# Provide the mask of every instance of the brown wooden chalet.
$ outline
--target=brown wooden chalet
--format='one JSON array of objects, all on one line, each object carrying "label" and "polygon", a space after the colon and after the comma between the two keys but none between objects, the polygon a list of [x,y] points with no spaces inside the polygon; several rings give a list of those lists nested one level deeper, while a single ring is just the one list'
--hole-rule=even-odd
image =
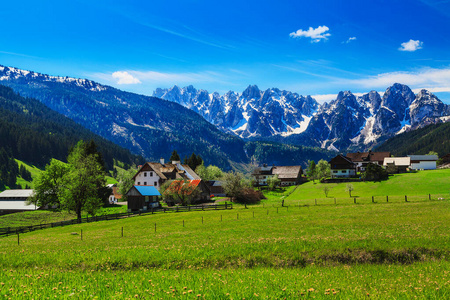
[{"label": "brown wooden chalet", "polygon": [[357,169],[356,170],[360,172],[364,172],[367,166],[367,164],[372,163],[382,166],[384,161],[384,158],[392,156],[390,152],[376,152],[368,151],[370,152],[365,152],[347,153],[346,157],[350,158],[352,162],[356,164]]},{"label": "brown wooden chalet", "polygon": [[345,156],[341,154],[340,154],[335,157],[329,161],[330,166],[331,170],[331,178],[336,178],[351,177],[356,176],[356,165],[350,158]]},{"label": "brown wooden chalet", "polygon": [[267,179],[277,175],[281,182],[280,183],[281,186],[285,186],[296,185],[300,184],[303,180],[302,175],[302,166],[270,166],[264,165],[261,167],[255,168],[252,174],[256,186],[263,186],[267,185]]}]

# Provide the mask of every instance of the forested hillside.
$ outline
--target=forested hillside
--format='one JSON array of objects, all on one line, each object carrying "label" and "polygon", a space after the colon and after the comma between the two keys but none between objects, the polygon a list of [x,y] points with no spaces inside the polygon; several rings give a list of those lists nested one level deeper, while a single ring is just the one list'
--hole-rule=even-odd
[{"label": "forested hillside", "polygon": [[127,150],[93,133],[66,117],[50,109],[37,100],[23,97],[13,92],[11,88],[0,85],[0,181],[10,187],[14,186],[15,179],[19,172],[19,168],[14,161],[15,158],[39,167],[44,167],[52,157],[61,160],[66,160],[69,149],[75,145],[79,139],[88,141],[93,140],[102,154],[105,162],[105,166],[109,171],[113,168],[114,160],[120,161],[127,165],[142,163],[143,158],[132,154]]},{"label": "forested hillside", "polygon": [[400,134],[388,140],[376,149],[378,151],[390,151],[393,155],[400,156],[410,155],[414,154],[418,155],[422,154],[426,154],[430,151],[434,151],[438,153],[440,157],[450,152],[450,123],[441,123],[439,124],[434,124],[412,131]]}]

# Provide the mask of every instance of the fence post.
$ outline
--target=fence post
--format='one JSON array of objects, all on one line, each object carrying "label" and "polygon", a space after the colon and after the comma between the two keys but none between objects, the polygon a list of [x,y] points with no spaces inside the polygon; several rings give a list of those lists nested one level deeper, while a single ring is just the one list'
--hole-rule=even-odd
[{"label": "fence post", "polygon": [[237,221],[239,218],[239,213],[237,213]]},{"label": "fence post", "polygon": [[82,241],[83,239],[83,230],[81,228],[81,235],[80,236]]},{"label": "fence post", "polygon": [[407,200],[407,195],[405,195],[405,202],[409,202]]},{"label": "fence post", "polygon": [[225,209],[227,209],[227,202],[225,202]]},{"label": "fence post", "polygon": [[247,209],[247,206],[245,202],[244,206],[245,204],[245,209]]},{"label": "fence post", "polygon": [[183,219],[183,227],[185,227],[185,221]]},{"label": "fence post", "polygon": [[19,233],[17,233],[17,237],[18,245],[20,245],[20,238]]},{"label": "fence post", "polygon": [[315,205],[317,205],[317,199],[315,199]]},{"label": "fence post", "polygon": [[386,197],[386,201],[388,202],[389,201],[388,198],[388,194]]},{"label": "fence post", "polygon": [[278,212],[278,206],[277,208],[277,214]]},{"label": "fence post", "polygon": [[121,237],[123,237],[123,226],[121,229]]},{"label": "fence post", "polygon": [[354,203],[356,204],[356,196],[354,199]]},{"label": "fence post", "polygon": [[269,214],[269,210],[267,210],[267,216]]},{"label": "fence post", "polygon": [[372,196],[372,203],[374,203],[374,196]]},{"label": "fence post", "polygon": [[204,224],[204,217],[202,215],[202,224]]},{"label": "fence post", "polygon": [[155,230],[155,234],[156,232],[156,222],[154,226]]},{"label": "fence post", "polygon": [[429,200],[431,200],[431,194],[429,194]]}]

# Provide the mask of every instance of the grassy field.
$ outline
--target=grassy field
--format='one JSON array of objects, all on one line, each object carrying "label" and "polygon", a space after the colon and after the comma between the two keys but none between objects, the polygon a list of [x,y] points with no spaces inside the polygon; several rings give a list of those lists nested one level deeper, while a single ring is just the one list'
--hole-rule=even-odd
[{"label": "grassy field", "polygon": [[[0,297],[7,299],[48,299],[52,298],[73,299],[168,299],[279,299],[306,298],[325,299],[331,297],[337,299],[450,299],[450,204],[448,192],[450,174],[448,170],[397,175],[382,183],[353,183],[357,205],[345,191],[345,184],[334,185],[328,198],[324,198],[321,184],[307,183],[303,185],[269,193],[262,204],[251,206],[234,205],[233,211],[201,211],[181,213],[163,213],[47,229],[24,234],[0,238]],[[384,201],[387,190],[390,196],[389,202]],[[408,194],[408,202],[404,202],[404,194]],[[371,195],[375,195],[375,203],[371,203]],[[281,207],[283,198],[287,207]],[[433,200],[427,199],[430,192]],[[339,200],[334,205],[334,196]]]},{"label": "grassy field", "polygon": [[[0,228],[7,227],[14,227],[35,225],[52,223],[75,219],[77,218],[75,213],[70,213],[66,211],[36,210],[38,211],[29,211],[11,214],[0,216]],[[112,214],[119,213],[123,213],[127,211],[127,206],[114,205],[114,206],[107,207],[103,208],[98,211],[97,215]],[[83,217],[87,216],[83,214]]]},{"label": "grassy field", "polygon": [[254,206],[247,209],[240,206],[230,211],[213,211],[159,214],[35,231],[20,236],[20,246],[16,236],[0,238],[0,294],[6,298],[80,298],[87,299],[176,298],[233,299],[323,298],[352,299],[369,297],[373,299],[397,298],[402,299],[424,298],[443,299],[450,297],[450,201],[419,201],[421,202],[345,205],[291,206],[287,208]]}]

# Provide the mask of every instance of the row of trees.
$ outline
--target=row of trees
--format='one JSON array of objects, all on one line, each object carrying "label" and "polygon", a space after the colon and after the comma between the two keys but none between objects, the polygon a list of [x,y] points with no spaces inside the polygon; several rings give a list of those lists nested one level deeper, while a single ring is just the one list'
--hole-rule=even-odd
[{"label": "row of trees", "polygon": [[80,140],[70,152],[67,158],[67,164],[53,158],[43,172],[36,178],[34,186],[34,194],[29,201],[39,206],[56,206],[76,213],[78,221],[81,222],[81,212],[85,211],[92,215],[106,202],[111,191],[106,186],[105,171],[101,155],[97,150],[94,142],[86,143]]}]

